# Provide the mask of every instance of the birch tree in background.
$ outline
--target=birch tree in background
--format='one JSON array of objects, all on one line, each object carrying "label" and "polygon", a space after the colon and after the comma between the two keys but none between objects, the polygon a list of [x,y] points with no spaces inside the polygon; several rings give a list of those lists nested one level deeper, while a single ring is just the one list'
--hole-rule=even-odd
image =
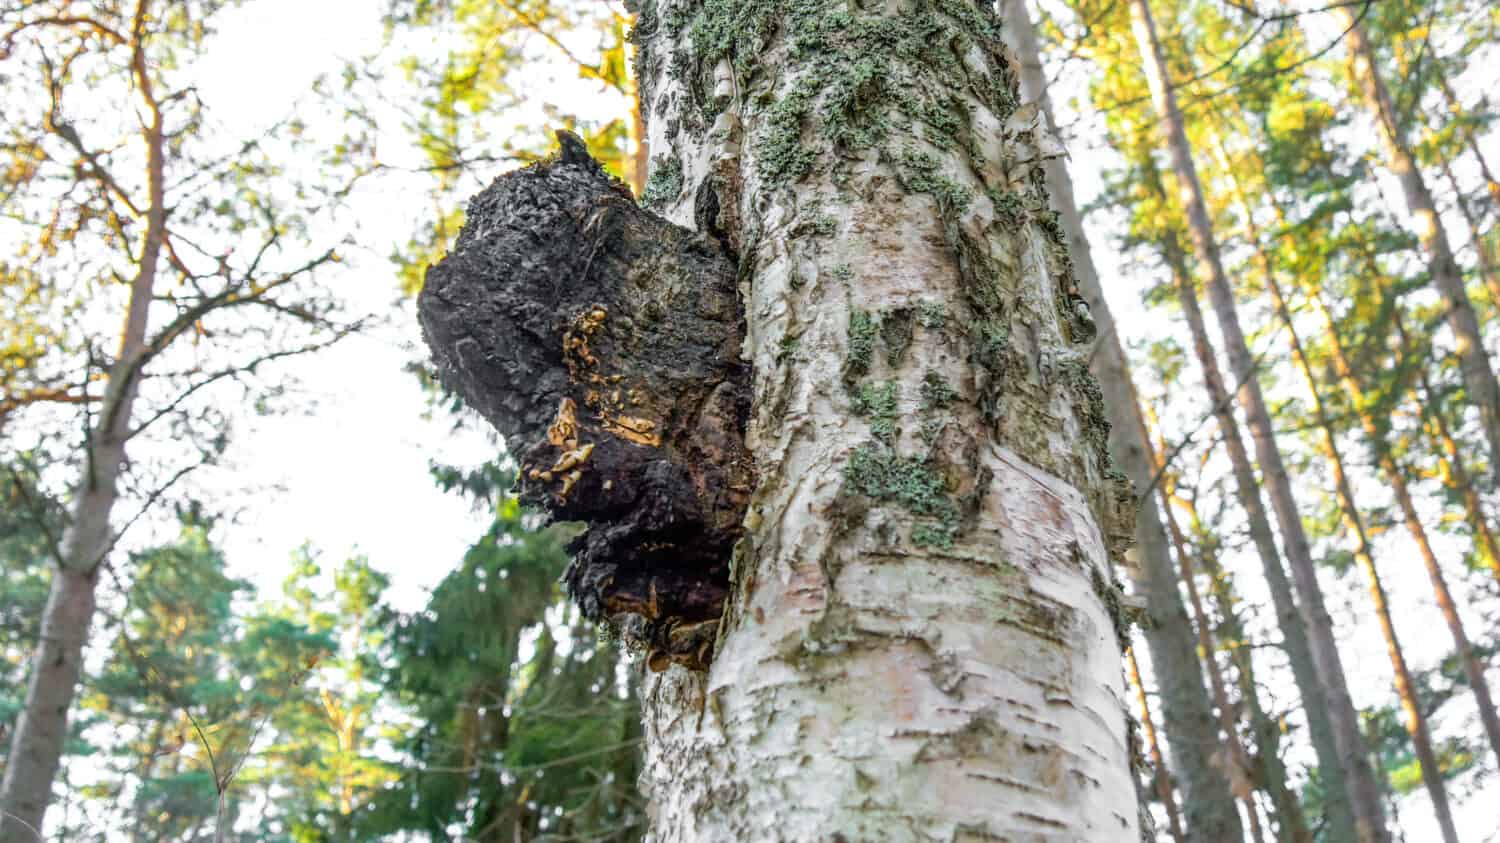
[{"label": "birch tree in background", "polygon": [[[1139,499],[1134,554],[1140,561],[1132,570],[1138,588],[1146,594],[1149,621],[1144,630],[1164,713],[1164,729],[1176,768],[1188,833],[1208,839],[1234,839],[1243,834],[1225,771],[1211,761],[1220,746],[1209,696],[1204,686],[1195,637],[1180,597],[1166,533],[1151,490],[1157,471],[1126,358],[1093,261],[1064,159],[1051,157],[1045,164],[1052,202],[1066,234],[1078,284],[1098,330],[1089,361],[1102,389],[1111,424],[1110,455],[1132,483]],[[1002,2],[1003,34],[1018,58],[1023,98],[1039,105],[1048,132],[1057,130],[1035,30],[1023,0]]]}]

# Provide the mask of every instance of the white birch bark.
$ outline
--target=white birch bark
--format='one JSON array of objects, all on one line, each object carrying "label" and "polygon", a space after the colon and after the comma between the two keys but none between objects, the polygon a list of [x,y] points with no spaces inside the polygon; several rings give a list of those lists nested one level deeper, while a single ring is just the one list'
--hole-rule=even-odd
[{"label": "white birch bark", "polygon": [[[1137,593],[1145,594],[1150,622],[1144,630],[1164,714],[1163,727],[1178,780],[1188,832],[1203,839],[1226,840],[1242,838],[1243,830],[1223,765],[1213,760],[1223,752],[1192,629],[1179,592],[1167,538],[1152,490],[1157,469],[1125,355],[1092,256],[1064,158],[1053,158],[1044,163],[1053,206],[1060,215],[1081,292],[1099,329],[1090,356],[1090,366],[1101,384],[1111,421],[1110,449],[1115,462],[1132,482],[1138,501],[1134,555],[1141,563],[1131,569]],[[1048,131],[1056,132],[1056,123],[1035,32],[1024,0],[1001,0],[1004,36],[1018,58],[1020,87],[1025,101],[1038,103]]]},{"label": "white birch bark", "polygon": [[1060,228],[1047,210],[1035,109],[1017,110],[1014,81],[989,10],[967,2],[803,3],[666,1],[641,9],[642,79],[654,170],[675,198],[665,208],[674,220],[722,233],[740,254],[756,396],[748,437],[760,470],[715,661],[706,676],[674,666],[653,678],[644,696],[647,748],[642,783],[651,795],[652,841],[1139,839],[1110,557],[1126,544],[1133,522],[1107,472],[1102,405],[1077,345],[1092,331],[1076,303]]}]

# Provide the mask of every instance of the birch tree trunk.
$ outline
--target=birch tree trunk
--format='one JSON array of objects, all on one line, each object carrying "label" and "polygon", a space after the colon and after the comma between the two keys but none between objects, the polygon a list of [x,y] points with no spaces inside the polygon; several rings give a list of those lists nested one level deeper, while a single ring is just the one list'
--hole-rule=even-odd
[{"label": "birch tree trunk", "polygon": [[1062,230],[1047,206],[1042,157],[1052,153],[1033,109],[1021,108],[996,21],[985,6],[946,0],[898,5],[661,0],[643,5],[638,26],[643,100],[655,169],[678,173],[667,216],[723,238],[739,255],[755,395],[747,440],[760,474],[733,562],[730,596],[709,673],[672,666],[652,679],[645,695],[646,760],[642,781],[651,794],[652,840],[855,840],[1138,839],[1138,807],[1130,768],[1117,606],[1108,560],[1128,543],[1134,518],[1108,468],[1106,409],[1080,349],[1094,331],[1076,291]]},{"label": "birch tree trunk", "polygon": [[1131,0],[1132,21],[1156,111],[1161,119],[1200,271],[1222,332],[1259,463],[1284,542],[1287,559],[1301,597],[1300,605],[1319,679],[1323,686],[1360,841],[1388,840],[1379,789],[1348,690],[1341,661],[1298,508],[1259,385],[1255,363],[1239,323],[1232,289],[1225,275],[1180,112],[1146,0]]},{"label": "birch tree trunk", "polygon": [[146,350],[147,321],[165,230],[163,122],[145,65],[146,2],[138,5],[132,34],[134,38],[133,74],[147,115],[142,132],[147,155],[146,170],[149,204],[116,357],[110,368],[104,397],[85,452],[83,475],[75,492],[70,525],[64,536],[53,575],[23,709],[19,716],[0,786],[0,843],[30,843],[38,839],[60,762],[95,606],[98,570],[113,543],[111,516],[118,497],[118,478],[125,461],[125,445],[132,428],[132,409],[139,387],[139,365]]},{"label": "birch tree trunk", "polygon": [[[1067,238],[1078,286],[1098,330],[1090,356],[1090,367],[1099,381],[1109,415],[1111,456],[1135,487],[1138,503],[1135,556],[1140,562],[1132,569],[1138,590],[1147,596],[1149,623],[1144,631],[1163,707],[1166,736],[1183,796],[1187,832],[1196,839],[1221,840],[1238,839],[1242,833],[1227,775],[1211,760],[1223,744],[1215,729],[1215,720],[1195,647],[1194,634],[1177,588],[1167,537],[1150,487],[1156,471],[1128,364],[1091,255],[1064,158],[1057,157],[1044,162],[1053,205]],[[1033,23],[1023,0],[1002,0],[1003,35],[1017,57],[1023,100],[1038,104],[1047,130],[1056,133],[1056,125]]]},{"label": "birch tree trunk", "polygon": [[1406,139],[1386,85],[1376,67],[1374,50],[1359,19],[1349,6],[1337,9],[1345,29],[1354,79],[1360,87],[1367,108],[1373,114],[1386,152],[1388,164],[1400,182],[1408,210],[1414,219],[1419,238],[1427,254],[1430,280],[1442,299],[1449,328],[1453,332],[1461,370],[1471,401],[1479,411],[1482,425],[1489,444],[1491,476],[1500,480],[1500,389],[1482,339],[1479,322],[1432,195]]}]

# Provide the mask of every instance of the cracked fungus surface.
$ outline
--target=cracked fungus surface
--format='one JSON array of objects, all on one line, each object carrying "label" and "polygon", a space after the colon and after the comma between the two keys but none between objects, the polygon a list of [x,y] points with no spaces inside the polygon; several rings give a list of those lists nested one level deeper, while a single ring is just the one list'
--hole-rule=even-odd
[{"label": "cracked fungus surface", "polygon": [[570,548],[575,558],[566,575],[567,588],[588,617],[610,623],[658,669],[674,662],[698,670],[707,666],[728,586],[728,565],[754,479],[743,436],[749,411],[749,371],[738,358],[745,331],[732,258],[718,241],[695,234],[643,209],[591,159],[577,138],[560,132],[560,151],[554,158],[501,177],[472,200],[464,228],[451,254],[429,270],[418,311],[441,378],[499,429],[520,461],[520,498],[560,520],[582,521],[587,527]]}]

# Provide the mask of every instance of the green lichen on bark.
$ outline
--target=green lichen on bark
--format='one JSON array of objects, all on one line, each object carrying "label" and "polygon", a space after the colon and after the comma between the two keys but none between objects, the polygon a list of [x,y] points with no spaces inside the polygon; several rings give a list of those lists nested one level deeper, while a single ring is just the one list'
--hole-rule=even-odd
[{"label": "green lichen on bark", "polygon": [[867,444],[859,447],[851,454],[845,475],[848,489],[878,503],[899,506],[918,518],[911,535],[913,543],[922,546],[950,547],[959,528],[960,512],[948,493],[948,481],[929,459],[902,456],[889,446],[877,444]]},{"label": "green lichen on bark", "polygon": [[863,383],[854,394],[852,402],[852,409],[855,415],[867,419],[872,435],[884,442],[891,443],[895,437],[900,395],[899,383],[894,380],[883,383]]},{"label": "green lichen on bark", "polygon": [[884,312],[880,319],[880,335],[885,346],[887,363],[893,368],[899,365],[913,338],[913,313],[911,308],[894,308]]},{"label": "green lichen on bark", "polygon": [[[692,122],[689,131],[699,131],[727,104],[710,95],[714,68],[727,59],[743,92],[749,90],[777,33],[782,33],[799,76],[781,91],[766,91],[760,105],[768,109],[759,136],[751,139],[763,177],[774,185],[806,177],[823,153],[847,154],[876,147],[919,124],[927,126],[929,139],[942,146],[968,145],[962,136],[968,117],[942,83],[965,74],[962,58],[978,43],[994,53],[1000,27],[994,15],[965,0],[916,0],[898,16],[836,0],[710,0],[660,16],[653,1],[642,4],[636,30],[651,34],[661,27],[681,48],[668,71],[688,85],[705,120]],[[1016,106],[1008,68],[997,64],[999,80],[982,92],[987,104],[1004,119]]]},{"label": "green lichen on bark", "polygon": [[1096,379],[1089,369],[1085,360],[1081,356],[1065,358],[1057,364],[1058,378],[1062,385],[1073,393],[1073,406],[1080,423],[1085,440],[1101,461],[1101,471],[1107,480],[1111,475],[1108,442],[1110,426],[1102,392]]},{"label": "green lichen on bark", "polygon": [[816,92],[815,86],[809,79],[799,80],[792,90],[769,106],[765,120],[765,129],[755,146],[763,177],[773,182],[795,181],[810,172],[816,159],[816,152],[803,144],[803,121],[811,111]]},{"label": "green lichen on bark", "polygon": [[1027,207],[1025,199],[1022,194],[1012,190],[1004,190],[990,189],[989,196],[997,212],[1007,222],[1013,225],[1020,225],[1025,219]]},{"label": "green lichen on bark", "polygon": [[958,393],[941,373],[934,370],[928,370],[924,375],[920,390],[923,410],[937,409],[946,407],[959,397]]},{"label": "green lichen on bark", "polygon": [[1010,343],[1010,330],[1007,324],[1001,321],[992,319],[981,319],[972,324],[969,334],[975,362],[997,375],[1002,375],[1009,361]]},{"label": "green lichen on bark", "polygon": [[878,330],[877,322],[870,312],[858,308],[850,310],[847,334],[848,345],[844,371],[846,381],[852,382],[867,373],[873,358]]},{"label": "green lichen on bark", "polygon": [[651,173],[642,192],[640,201],[642,205],[651,208],[657,208],[673,201],[681,194],[684,184],[684,177],[681,162],[674,156],[657,156],[652,160]]},{"label": "green lichen on bark", "polygon": [[940,214],[950,220],[966,209],[972,199],[972,192],[953,179],[942,174],[940,161],[936,156],[908,147],[901,155],[898,170],[907,189],[913,192],[929,195],[936,201]]},{"label": "green lichen on bark", "polygon": [[1133,622],[1133,612],[1126,606],[1124,586],[1120,581],[1104,574],[1098,566],[1090,566],[1090,577],[1092,588],[1101,601],[1109,616],[1117,638],[1117,642],[1122,653],[1130,647],[1130,632]]},{"label": "green lichen on bark", "polygon": [[947,318],[947,308],[942,302],[925,301],[918,306],[917,321],[924,329],[933,330],[941,330],[946,326]]}]

